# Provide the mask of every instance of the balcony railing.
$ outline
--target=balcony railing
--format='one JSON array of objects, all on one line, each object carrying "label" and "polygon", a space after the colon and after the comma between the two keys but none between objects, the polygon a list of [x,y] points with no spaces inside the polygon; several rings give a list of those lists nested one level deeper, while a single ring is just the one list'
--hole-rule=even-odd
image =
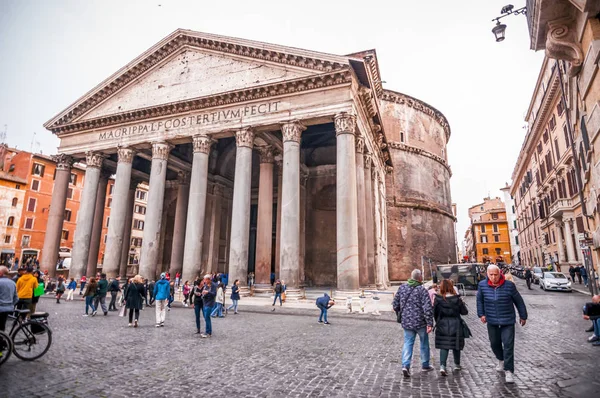
[{"label": "balcony railing", "polygon": [[570,199],[558,199],[557,201],[550,205],[550,215],[551,217],[558,218],[562,216],[564,212],[569,211],[573,209],[573,201]]}]

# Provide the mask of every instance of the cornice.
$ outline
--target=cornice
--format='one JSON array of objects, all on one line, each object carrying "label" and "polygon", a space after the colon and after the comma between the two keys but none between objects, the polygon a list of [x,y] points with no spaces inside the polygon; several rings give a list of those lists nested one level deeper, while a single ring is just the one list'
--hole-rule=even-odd
[{"label": "cornice", "polygon": [[445,216],[450,218],[454,221],[458,220],[450,211],[445,210],[434,204],[429,202],[423,203],[424,202],[401,201],[396,201],[392,202],[388,202],[394,207],[401,208],[408,208],[422,210],[437,213]]},{"label": "cornice", "polygon": [[390,141],[388,144],[390,148],[397,149],[429,158],[443,165],[447,170],[450,176],[452,176],[452,172],[450,167],[444,159],[439,156],[425,150],[398,142]]},{"label": "cornice", "polygon": [[169,116],[213,107],[222,106],[271,97],[302,92],[348,83],[353,79],[350,70],[343,71],[317,75],[265,85],[226,92],[219,94],[195,98],[116,114],[108,115],[71,124],[57,124],[46,127],[56,134],[69,133],[84,130],[102,128],[114,125],[142,120],[155,117]]},{"label": "cornice", "polygon": [[394,102],[399,104],[404,105],[419,111],[433,118],[441,125],[444,130],[447,142],[448,142],[451,134],[450,126],[445,116],[440,111],[428,104],[416,98],[400,93],[389,90],[383,90],[382,100],[390,102]]},{"label": "cornice", "polygon": [[[324,54],[320,54],[262,43],[218,36],[189,31],[178,30],[164,40],[158,45],[123,68],[99,85],[80,101],[74,104],[65,111],[44,125],[47,129],[52,129],[56,126],[66,124],[94,107],[168,57],[185,47],[204,49],[281,64],[328,73],[334,71],[349,70],[349,65],[342,62],[343,58]],[[334,60],[338,58],[339,62]]]}]

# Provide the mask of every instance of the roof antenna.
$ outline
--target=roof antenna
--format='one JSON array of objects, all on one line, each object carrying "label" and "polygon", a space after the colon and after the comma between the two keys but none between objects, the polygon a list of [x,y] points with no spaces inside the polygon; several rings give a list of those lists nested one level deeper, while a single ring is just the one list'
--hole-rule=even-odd
[{"label": "roof antenna", "polygon": [[30,146],[30,153],[33,153],[33,147],[35,140],[36,132],[34,132],[33,135],[32,140]]}]

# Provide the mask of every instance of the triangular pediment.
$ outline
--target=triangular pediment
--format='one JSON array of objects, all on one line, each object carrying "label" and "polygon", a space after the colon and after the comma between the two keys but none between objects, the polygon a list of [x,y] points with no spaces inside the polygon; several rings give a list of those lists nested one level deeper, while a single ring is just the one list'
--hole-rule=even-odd
[{"label": "triangular pediment", "polygon": [[316,74],[316,71],[288,67],[262,61],[232,56],[228,54],[200,50],[193,48],[187,48],[158,65],[143,76],[122,89],[75,121],[92,119],[108,115],[206,96],[294,79]]},{"label": "triangular pediment", "polygon": [[183,30],[177,30],[101,83],[68,108],[46,123],[45,127],[52,130],[72,123],[175,102],[241,89],[349,69],[348,57],[334,55],[246,40]]}]

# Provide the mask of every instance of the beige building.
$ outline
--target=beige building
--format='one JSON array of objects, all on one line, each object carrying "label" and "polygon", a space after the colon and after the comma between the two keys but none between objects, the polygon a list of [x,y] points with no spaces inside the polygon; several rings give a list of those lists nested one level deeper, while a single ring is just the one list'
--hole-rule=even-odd
[{"label": "beige building", "polygon": [[[58,161],[66,173],[57,173],[46,243],[49,249],[57,245],[68,172],[74,159],[86,160],[86,178],[74,244],[71,273],[76,279],[85,273],[85,260],[88,256],[93,214],[102,203],[96,199],[101,173],[115,175],[103,267],[108,276],[123,275],[132,249],[127,243],[141,238],[138,273],[150,278],[165,270],[182,271],[184,281],[204,272],[229,272],[229,280],[239,279],[245,285],[247,273],[255,272],[257,284],[268,284],[272,271],[292,289],[308,285],[335,285],[342,290],[355,290],[362,286],[385,287],[391,279],[406,279],[424,256],[443,263],[456,259],[456,249],[446,146],[451,132],[447,121],[439,111],[418,99],[383,88],[375,50],[340,56],[178,29],[128,64],[44,125],[60,138]],[[47,269],[56,259],[43,256],[42,267]],[[135,212],[138,205],[146,207],[143,221]],[[125,227],[131,218],[134,228],[129,237]],[[148,184],[146,190],[139,189],[140,183]],[[145,192],[145,204],[138,196]]]}]

